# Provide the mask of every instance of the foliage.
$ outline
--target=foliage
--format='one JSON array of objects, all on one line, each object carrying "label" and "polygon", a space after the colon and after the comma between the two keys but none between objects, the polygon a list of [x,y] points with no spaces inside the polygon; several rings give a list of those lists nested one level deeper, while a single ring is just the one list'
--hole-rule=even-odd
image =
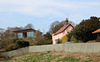
[{"label": "foliage", "polygon": [[62,42],[63,43],[68,42],[68,38],[66,34],[64,37],[63,35]]},{"label": "foliage", "polygon": [[4,48],[8,46],[8,45],[13,43],[13,39],[15,38],[9,37],[5,37],[7,38],[2,38],[4,39],[0,40],[0,48]]},{"label": "foliage", "polygon": [[73,36],[73,32],[71,31],[72,32],[68,33],[67,37],[68,35],[68,40],[69,42],[72,36]]},{"label": "foliage", "polygon": [[91,32],[90,33],[89,28],[88,28],[83,25],[79,25],[81,26],[77,26],[73,31],[73,34],[76,39],[79,40],[83,41],[84,42],[88,42],[86,41],[90,40]]},{"label": "foliage", "polygon": [[41,30],[37,30],[35,34],[36,37],[42,37],[42,32],[39,31]]},{"label": "foliage", "polygon": [[96,40],[96,42],[100,42],[100,35]]},{"label": "foliage", "polygon": [[23,28],[26,29],[34,29],[34,26],[32,24],[28,24]]},{"label": "foliage", "polygon": [[21,48],[22,47],[24,47],[29,46],[29,42],[27,41],[25,41],[21,39],[20,39],[15,42],[17,46]]},{"label": "foliage", "polygon": [[52,44],[51,34],[49,33],[48,33],[44,36],[46,36],[46,38],[41,34],[43,33],[39,31],[41,30],[37,30],[35,35],[36,37],[34,39],[36,43],[34,44],[39,45],[41,45]]},{"label": "foliage", "polygon": [[58,44],[62,43],[62,39],[58,39],[57,42]]},{"label": "foliage", "polygon": [[43,45],[52,44],[52,40],[46,40],[45,38],[41,38],[41,39],[37,41],[36,45]]},{"label": "foliage", "polygon": [[36,42],[35,38],[31,37],[28,37],[24,39],[24,41],[28,41],[31,47],[32,46],[36,44]]},{"label": "foliage", "polygon": [[70,40],[70,42],[75,43],[77,42],[77,40],[73,35]]},{"label": "foliage", "polygon": [[73,35],[70,40],[71,43],[82,43],[82,41],[81,40],[77,40]]},{"label": "foliage", "polygon": [[52,36],[48,31],[45,35],[46,38],[48,39],[52,39]]},{"label": "foliage", "polygon": [[59,25],[59,21],[54,21],[56,22],[51,23],[49,31],[51,34],[55,33],[59,28],[56,27]]},{"label": "foliage", "polygon": [[[49,32],[52,34],[56,32],[62,27],[66,25],[66,22],[64,21],[58,22],[60,21],[56,21],[52,23],[51,23],[50,27]],[[74,25],[76,24],[71,21],[70,21],[67,23]]]},{"label": "foliage", "polygon": [[11,44],[7,46],[6,51],[9,51],[17,49],[17,48],[16,44]]},{"label": "foliage", "polygon": [[72,32],[68,34],[68,38],[71,39],[71,36],[74,35],[74,37],[78,40],[82,40],[80,41],[86,42],[92,39],[92,32],[100,28],[100,21],[99,20],[100,18],[94,17],[89,17],[91,18],[87,20],[83,20],[79,25],[77,25],[75,29],[74,28]]},{"label": "foliage", "polygon": [[89,31],[92,32],[100,28],[100,18],[98,18],[93,16],[91,17],[89,18],[91,19],[83,20],[79,25],[79,26],[82,25],[87,26],[85,27],[89,28]]}]

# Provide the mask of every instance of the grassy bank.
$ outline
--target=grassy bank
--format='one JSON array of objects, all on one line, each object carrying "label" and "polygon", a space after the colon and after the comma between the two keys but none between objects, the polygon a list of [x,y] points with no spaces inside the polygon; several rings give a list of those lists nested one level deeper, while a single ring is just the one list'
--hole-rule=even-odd
[{"label": "grassy bank", "polygon": [[[98,54],[84,54],[84,53],[63,53],[63,52],[49,52],[49,51],[48,52],[43,52],[43,53],[26,53],[26,54],[21,54],[22,55],[15,56],[11,58],[8,58],[8,59],[2,59],[2,60],[0,60],[0,62],[99,62],[99,60],[100,58]],[[96,57],[94,58],[94,57]],[[96,58],[96,59],[95,59]]]}]

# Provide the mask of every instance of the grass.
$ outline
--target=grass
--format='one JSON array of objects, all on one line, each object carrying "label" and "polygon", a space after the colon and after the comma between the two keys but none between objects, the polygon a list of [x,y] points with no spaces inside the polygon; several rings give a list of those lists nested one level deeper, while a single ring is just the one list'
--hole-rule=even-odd
[{"label": "grass", "polygon": [[80,60],[81,59],[76,59],[73,57],[65,57],[62,59],[57,60],[57,62],[63,62],[68,61],[75,62],[79,62]]},{"label": "grass", "polygon": [[55,62],[64,62],[68,61],[73,62],[95,62],[97,61],[89,60],[83,61],[79,58],[77,59],[73,57],[65,57],[62,59],[60,59]]},{"label": "grass", "polygon": [[34,53],[22,54],[18,56],[13,57],[5,60],[0,61],[1,62],[67,62],[65,61],[72,62],[96,62],[90,59],[88,60],[83,60],[80,58],[76,58],[73,56],[65,56],[61,54],[57,54],[53,53],[53,54],[49,51],[41,53]]}]

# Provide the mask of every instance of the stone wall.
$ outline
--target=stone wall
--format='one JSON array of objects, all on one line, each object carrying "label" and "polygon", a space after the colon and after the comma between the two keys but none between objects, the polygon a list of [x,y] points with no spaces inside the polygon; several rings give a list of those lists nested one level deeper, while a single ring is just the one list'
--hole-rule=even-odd
[{"label": "stone wall", "polygon": [[11,51],[2,53],[0,53],[0,56],[7,56],[11,57],[15,55],[16,55],[27,52],[40,52],[51,51],[55,51],[68,52],[76,52],[89,53],[100,53],[100,43],[72,43],[68,44],[62,44],[48,45],[35,46],[31,46],[23,48],[16,50]]}]

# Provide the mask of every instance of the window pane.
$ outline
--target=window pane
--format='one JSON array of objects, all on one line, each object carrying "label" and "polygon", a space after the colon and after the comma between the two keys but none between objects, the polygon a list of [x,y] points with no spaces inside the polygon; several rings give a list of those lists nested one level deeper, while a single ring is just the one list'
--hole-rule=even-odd
[{"label": "window pane", "polygon": [[34,32],[27,32],[27,37],[34,37]]},{"label": "window pane", "polygon": [[17,33],[17,37],[20,39],[21,38],[23,38],[23,33]]}]

